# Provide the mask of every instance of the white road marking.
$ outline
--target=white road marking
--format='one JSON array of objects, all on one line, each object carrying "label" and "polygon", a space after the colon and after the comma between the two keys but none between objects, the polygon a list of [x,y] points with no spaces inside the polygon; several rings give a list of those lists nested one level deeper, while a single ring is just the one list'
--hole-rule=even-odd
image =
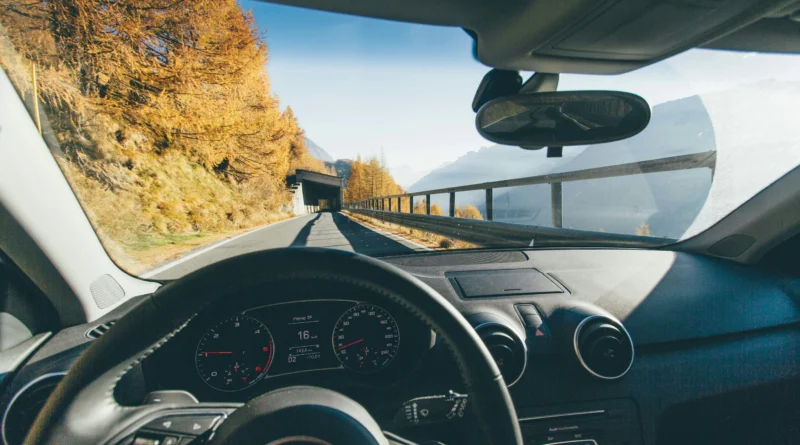
[{"label": "white road marking", "polygon": [[269,224],[222,241],[196,251],[172,261],[169,262],[157,268],[138,275],[145,279],[150,278],[183,263],[206,253],[221,246],[229,243],[243,237],[267,228],[271,227],[309,215],[300,215],[288,219]]}]

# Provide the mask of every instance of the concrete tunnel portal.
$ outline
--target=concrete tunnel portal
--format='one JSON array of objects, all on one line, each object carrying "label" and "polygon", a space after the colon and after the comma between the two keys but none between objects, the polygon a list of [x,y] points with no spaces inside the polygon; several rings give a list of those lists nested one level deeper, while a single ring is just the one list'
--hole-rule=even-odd
[{"label": "concrete tunnel portal", "polygon": [[289,178],[289,182],[293,191],[294,195],[293,201],[295,214],[304,214],[316,211],[337,211],[341,210],[343,201],[344,181],[342,177],[324,174],[311,171],[298,169],[295,175]]}]

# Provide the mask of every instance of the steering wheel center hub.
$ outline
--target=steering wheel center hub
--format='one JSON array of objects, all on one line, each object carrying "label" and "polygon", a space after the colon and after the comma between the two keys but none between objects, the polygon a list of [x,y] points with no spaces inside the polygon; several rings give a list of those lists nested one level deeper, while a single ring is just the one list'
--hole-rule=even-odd
[{"label": "steering wheel center hub", "polygon": [[342,394],[326,389],[307,386],[295,386],[272,391],[254,399],[233,413],[221,426],[210,443],[217,445],[251,444],[256,445],[325,445],[348,444],[384,445],[388,443],[380,428],[364,407]]},{"label": "steering wheel center hub", "polygon": [[318,438],[307,436],[291,436],[282,438],[269,443],[268,445],[332,445],[330,443]]}]

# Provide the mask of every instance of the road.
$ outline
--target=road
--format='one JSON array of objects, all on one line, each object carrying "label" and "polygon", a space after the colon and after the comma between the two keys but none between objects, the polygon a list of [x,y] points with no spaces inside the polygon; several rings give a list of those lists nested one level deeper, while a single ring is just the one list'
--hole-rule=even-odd
[{"label": "road", "polygon": [[325,247],[353,251],[368,255],[383,255],[400,254],[429,249],[394,235],[368,227],[353,220],[341,213],[326,213],[307,215],[273,224],[233,238],[191,252],[176,260],[163,264],[141,275],[145,278],[162,279],[176,279],[190,272],[212,263],[249,252],[282,247],[297,246]]}]

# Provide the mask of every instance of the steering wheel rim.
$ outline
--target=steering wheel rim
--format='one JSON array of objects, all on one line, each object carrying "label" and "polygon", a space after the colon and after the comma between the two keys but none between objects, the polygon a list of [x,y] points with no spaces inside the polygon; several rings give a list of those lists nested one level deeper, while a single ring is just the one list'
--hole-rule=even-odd
[{"label": "steering wheel rim", "polygon": [[[470,397],[470,405],[483,437],[482,443],[522,445],[522,437],[513,403],[502,376],[490,353],[467,320],[443,297],[417,278],[398,268],[363,255],[337,250],[317,248],[284,248],[246,254],[210,265],[162,287],[142,301],[81,355],[39,413],[24,444],[104,444],[119,440],[131,426],[159,411],[186,408],[168,404],[128,407],[119,405],[114,396],[116,385],[129,370],[185,327],[193,316],[219,299],[251,287],[292,279],[332,280],[363,286],[403,307],[430,326],[445,339],[453,354]],[[222,409],[226,404],[215,404]]]}]

